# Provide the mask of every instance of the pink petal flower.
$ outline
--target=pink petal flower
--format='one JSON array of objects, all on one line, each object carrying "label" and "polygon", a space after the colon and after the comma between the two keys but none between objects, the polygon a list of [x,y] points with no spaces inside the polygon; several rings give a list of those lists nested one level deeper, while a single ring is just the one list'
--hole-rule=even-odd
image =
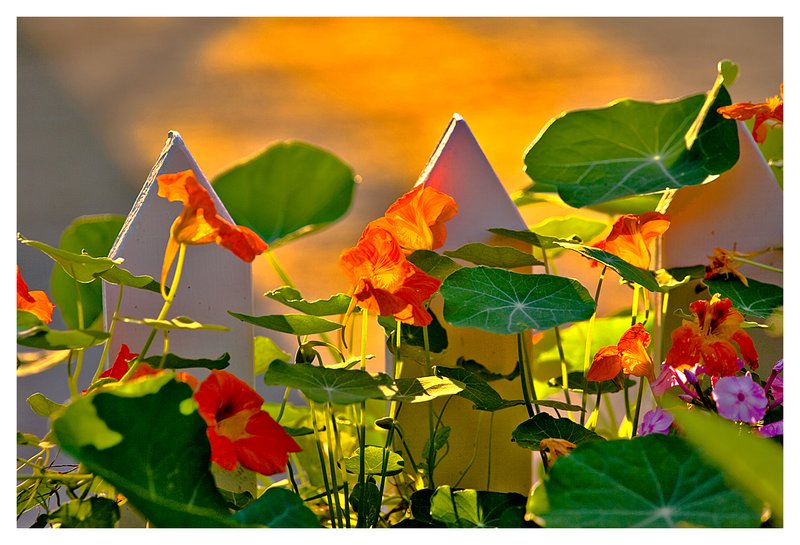
[{"label": "pink petal flower", "polygon": [[765,437],[774,437],[779,435],[783,435],[783,420],[775,422],[765,425],[758,429],[758,433]]},{"label": "pink petal flower", "polygon": [[725,418],[734,421],[740,421],[755,424],[764,417],[767,405],[767,398],[762,387],[754,382],[750,376],[726,376],[719,378],[714,387],[712,397],[716,403],[719,414]]},{"label": "pink petal flower", "polygon": [[659,407],[656,408],[644,414],[640,425],[638,435],[642,436],[655,433],[667,435],[674,420],[673,416]]},{"label": "pink petal flower", "polygon": [[783,404],[783,381],[781,377],[775,377],[772,382],[770,389],[770,391],[773,397],[775,404]]}]

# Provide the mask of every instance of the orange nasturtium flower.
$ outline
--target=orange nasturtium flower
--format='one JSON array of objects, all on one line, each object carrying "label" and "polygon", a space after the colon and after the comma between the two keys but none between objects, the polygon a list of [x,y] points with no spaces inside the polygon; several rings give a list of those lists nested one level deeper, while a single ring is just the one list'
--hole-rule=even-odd
[{"label": "orange nasturtium flower", "polygon": [[612,380],[618,376],[621,370],[625,375],[633,375],[641,377],[647,377],[651,382],[655,381],[654,366],[653,362],[647,351],[647,347],[650,343],[651,337],[642,324],[638,323],[628,329],[622,336],[617,346],[609,346],[601,348],[596,354],[587,375],[587,380],[595,381]]},{"label": "orange nasturtium flower", "polygon": [[212,370],[208,377],[201,383],[194,396],[200,414],[208,425],[207,434],[211,447],[211,461],[228,471],[233,470],[240,464],[246,468],[264,475],[272,475],[285,470],[290,452],[298,452],[302,450],[290,435],[266,412],[262,410],[263,398],[244,382],[226,371]]},{"label": "orange nasturtium flower", "polygon": [[29,291],[27,285],[21,275],[19,267],[17,265],[17,309],[30,312],[37,316],[43,323],[50,323],[52,320],[52,314],[55,306],[44,291],[37,290]]},{"label": "orange nasturtium flower", "polygon": [[375,226],[387,230],[395,237],[404,252],[410,253],[416,250],[434,250],[441,247],[444,243],[446,238],[446,229],[444,223],[454,217],[458,209],[453,198],[431,187],[426,187],[421,184],[416,186],[393,203],[387,210],[384,216],[371,223]]},{"label": "orange nasturtium flower", "polygon": [[650,269],[651,255],[649,249],[650,243],[669,228],[670,224],[669,216],[656,212],[647,212],[640,215],[631,214],[623,215],[615,222],[609,235],[602,241],[595,246],[619,257],[637,267],[644,269]]},{"label": "orange nasturtium flower", "polygon": [[353,296],[355,303],[382,316],[392,316],[404,323],[420,326],[428,325],[432,320],[423,304],[440,288],[441,281],[427,274],[407,260],[399,244],[390,232],[369,223],[355,247],[344,250],[340,255],[339,262],[340,267],[353,285]]},{"label": "orange nasturtium flower", "polygon": [[736,269],[742,264],[733,260],[734,257],[742,255],[736,252],[727,250],[720,248],[715,248],[712,256],[707,256],[712,260],[710,264],[705,266],[705,270],[704,279],[711,279],[717,277],[724,277],[730,274],[735,276],[746,286],[748,286],[748,281],[746,277]]},{"label": "orange nasturtium flower", "polygon": [[246,227],[234,225],[217,215],[216,208],[210,195],[198,182],[192,170],[188,170],[176,173],[159,175],[157,181],[159,186],[158,195],[170,201],[181,201],[184,205],[183,211],[173,223],[165,254],[160,283],[165,284],[167,274],[181,243],[193,245],[215,243],[226,248],[244,261],[251,262],[267,249],[267,244],[253,231]]},{"label": "orange nasturtium flower", "polygon": [[731,301],[716,294],[709,301],[699,300],[689,304],[694,316],[692,321],[683,320],[682,325],[674,330],[671,336],[672,345],[666,356],[665,363],[676,369],[685,369],[690,368],[702,360],[705,374],[716,377],[733,376],[739,369],[737,352],[732,343],[737,344],[745,362],[754,370],[758,368],[758,356],[752,340],[740,326],[744,320],[740,312],[732,307]]},{"label": "orange nasturtium flower", "polygon": [[558,458],[568,455],[576,446],[576,444],[561,438],[545,438],[540,441],[539,448],[541,454],[545,455],[548,468],[552,466],[553,462]]},{"label": "orange nasturtium flower", "polygon": [[762,144],[766,138],[767,129],[770,125],[769,120],[774,126],[783,125],[783,85],[781,82],[780,89],[780,96],[775,96],[768,98],[762,103],[753,103],[749,102],[737,103],[731,105],[718,108],[717,112],[729,119],[744,120],[755,118],[752,130],[752,135],[755,141]]}]

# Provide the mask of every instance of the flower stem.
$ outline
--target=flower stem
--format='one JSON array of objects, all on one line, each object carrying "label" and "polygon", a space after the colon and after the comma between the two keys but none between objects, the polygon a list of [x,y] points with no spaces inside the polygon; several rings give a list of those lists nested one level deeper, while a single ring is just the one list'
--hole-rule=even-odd
[{"label": "flower stem", "polygon": [[643,385],[646,380],[646,377],[640,377],[637,398],[634,416],[632,426],[632,437],[635,437],[637,433],[638,424],[644,389]]},{"label": "flower stem", "polygon": [[[176,295],[185,260],[186,244],[180,243],[179,250],[175,271],[169,292],[166,297],[162,308],[157,317],[157,321],[165,318],[169,310]],[[132,361],[129,369],[120,380],[120,382],[125,382],[135,373],[140,363],[146,356],[147,351],[152,343],[158,331],[154,326],[138,356]]]},{"label": "flower stem", "polygon": [[124,286],[120,283],[119,288],[117,301],[115,309],[111,319],[108,332],[109,336],[104,345],[103,351],[99,360],[98,366],[91,382],[93,383],[98,380],[104,369],[105,365],[104,365],[113,336],[122,300]]},{"label": "flower stem", "polygon": [[[75,350],[76,356],[75,366],[68,378],[69,382],[69,388],[71,393],[72,399],[76,399],[79,395],[78,392],[77,383],[79,379],[83,360],[84,352],[83,348]],[[84,319],[84,312],[79,284],[76,280],[72,280],[75,288],[76,305],[78,325],[78,329],[83,330],[85,326]]]},{"label": "flower stem", "polygon": [[[336,528],[336,517],[334,513],[334,501],[331,493],[326,466],[325,458],[320,437],[320,432],[317,421],[315,408],[313,402],[309,401],[309,409],[311,414],[317,452],[320,463],[320,467],[329,510],[329,514],[332,527]],[[338,489],[336,493],[338,496]]]},{"label": "flower stem", "polygon": [[522,337],[522,333],[517,333],[517,347],[519,363],[520,375],[519,377],[521,385],[523,398],[525,402],[526,409],[528,413],[529,418],[534,418],[532,417],[540,411],[537,405],[535,410],[528,389],[528,382],[526,377],[527,371],[526,373],[527,364],[526,366],[522,345],[523,342]]},{"label": "flower stem", "polygon": [[761,263],[746,258],[734,256],[733,255],[732,260],[757,267],[772,272],[783,273],[783,269]]},{"label": "flower stem", "polygon": [[591,359],[591,350],[592,336],[594,324],[597,314],[597,306],[602,285],[607,266],[604,265],[600,274],[594,299],[596,307],[589,321],[587,329],[585,347],[583,372],[584,374],[584,386],[582,394],[580,424],[584,426],[585,418],[585,412],[587,400],[586,376],[588,372],[589,366]]},{"label": "flower stem", "polygon": [[[435,450],[434,448],[436,431],[434,426],[433,417],[433,408],[432,403],[428,403],[429,445],[426,462],[428,475],[428,484],[430,488],[435,490],[434,472],[435,460]],[[430,353],[429,334],[427,325],[423,327],[423,341],[425,356],[426,376],[430,376],[432,372]]]},{"label": "flower stem", "polygon": [[[342,472],[344,499],[344,510],[345,524],[347,528],[351,528],[349,501],[349,484],[346,467],[343,463],[341,467]],[[335,413],[333,407],[333,403],[329,404],[331,427],[332,428],[335,440],[336,452],[336,457],[339,461],[344,459],[343,452],[341,446],[341,437],[338,426],[336,423]]]},{"label": "flower stem", "polygon": [[[366,516],[367,512],[366,505],[366,471],[365,467],[366,447],[366,400],[360,402],[360,416],[358,437],[359,441],[359,467],[358,482],[360,486],[359,504],[360,508],[360,512],[357,521],[357,527],[366,527]],[[368,328],[368,308],[363,308],[361,315],[361,327],[362,325],[360,344],[360,369],[366,372],[366,359]]]},{"label": "flower stem", "polygon": [[[563,391],[566,403],[571,404],[569,389],[568,373],[564,351],[560,334],[560,329],[557,324],[554,328],[554,332],[561,365]],[[546,250],[542,247],[542,259],[545,271],[546,274],[550,274],[550,268]]]},{"label": "flower stem", "polygon": [[[330,471],[331,483],[333,488],[334,500],[336,507],[337,520],[339,527],[344,527],[342,516],[342,510],[338,490],[337,473],[335,455],[335,448],[333,442],[331,425],[326,425],[326,435],[328,450],[328,456]],[[332,417],[333,410],[329,403],[327,403],[328,414]]]},{"label": "flower stem", "polygon": [[[386,469],[388,465],[389,451],[392,445],[395,428],[396,408],[400,402],[390,401],[389,417],[392,419],[383,450],[383,456],[379,489],[379,496],[381,503],[383,500],[383,494],[385,489]],[[402,323],[396,319],[395,344],[395,349],[393,359],[393,377],[395,381],[401,376],[402,370],[401,343]]]}]

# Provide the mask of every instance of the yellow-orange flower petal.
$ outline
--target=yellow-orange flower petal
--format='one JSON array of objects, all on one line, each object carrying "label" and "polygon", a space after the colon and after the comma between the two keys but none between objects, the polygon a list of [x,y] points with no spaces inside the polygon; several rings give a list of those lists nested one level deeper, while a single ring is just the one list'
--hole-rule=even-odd
[{"label": "yellow-orange flower petal", "polygon": [[783,83],[780,84],[780,95],[767,98],[764,102],[760,103],[743,102],[721,107],[716,111],[728,119],[745,120],[754,118],[754,122],[752,130],[752,135],[756,142],[761,143],[765,142],[767,130],[770,125],[778,126],[782,126],[783,122]]},{"label": "yellow-orange flower petal", "polygon": [[389,207],[383,217],[372,222],[375,227],[379,227],[388,231],[395,237],[404,252],[410,253],[416,250],[433,250],[439,248],[444,244],[446,237],[445,223],[454,217],[458,209],[453,198],[431,187],[426,187],[420,184],[402,196]]},{"label": "yellow-orange flower petal", "polygon": [[595,381],[612,380],[616,378],[621,371],[626,375],[633,375],[647,378],[651,381],[655,381],[654,364],[647,350],[651,337],[642,324],[635,324],[624,333],[616,346],[603,347],[597,352],[587,375],[587,380]]},{"label": "yellow-orange flower petal", "polygon": [[391,315],[402,322],[418,326],[427,325],[432,321],[423,304],[437,291],[442,282],[428,275],[407,260],[397,241],[389,231],[370,223],[355,247],[344,250],[341,254],[339,261],[340,267],[353,286],[353,297],[362,308],[366,308],[383,316]]},{"label": "yellow-orange flower petal", "polygon": [[21,275],[19,267],[17,265],[17,309],[27,311],[32,313],[44,323],[50,323],[52,320],[52,316],[55,306],[44,291],[37,290],[29,291],[27,285]]},{"label": "yellow-orange flower petal", "polygon": [[694,302],[689,306],[695,316],[692,320],[683,320],[682,325],[672,332],[672,344],[665,358],[665,363],[676,369],[684,369],[692,367],[702,360],[705,374],[718,377],[734,375],[740,369],[736,349],[732,343],[737,345],[744,361],[754,370],[758,368],[758,356],[751,338],[741,327],[744,319],[740,312],[733,307],[730,300],[721,298],[716,293],[710,301],[700,300]]},{"label": "yellow-orange flower petal", "polygon": [[234,225],[217,215],[216,208],[210,195],[198,182],[191,169],[177,173],[160,175],[157,179],[159,188],[158,195],[170,201],[178,201],[183,203],[184,207],[177,219],[173,222],[163,264],[161,282],[165,283],[168,270],[174,260],[180,244],[189,244],[193,245],[215,243],[229,250],[242,260],[250,262],[267,249],[267,244],[254,232],[246,227]]},{"label": "yellow-orange flower petal", "polygon": [[649,249],[650,243],[658,236],[662,234],[669,228],[670,220],[668,216],[657,212],[649,212],[639,215],[629,214],[621,216],[612,227],[611,233],[597,246],[623,259],[634,266],[644,269],[650,269],[651,255]]},{"label": "yellow-orange flower petal", "polygon": [[539,447],[540,453],[545,454],[546,456],[548,468],[552,466],[553,462],[558,458],[569,454],[576,446],[576,444],[561,438],[545,438],[540,441]]}]

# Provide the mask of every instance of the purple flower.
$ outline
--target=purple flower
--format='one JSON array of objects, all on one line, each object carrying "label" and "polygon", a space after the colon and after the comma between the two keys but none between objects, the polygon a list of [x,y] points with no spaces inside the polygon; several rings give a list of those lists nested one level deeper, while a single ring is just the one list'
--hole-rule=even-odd
[{"label": "purple flower", "polygon": [[[652,391],[655,396],[663,395],[667,390],[675,386],[680,386],[684,393],[692,398],[696,398],[697,394],[688,389],[684,379],[684,372],[677,370],[666,364],[662,364],[660,372],[655,381],[650,383]],[[696,369],[696,365],[693,369]]]},{"label": "purple flower", "polygon": [[725,376],[718,379],[711,396],[716,402],[718,413],[725,418],[734,421],[741,421],[754,424],[763,418],[767,407],[767,398],[762,387],[754,382],[750,376]]},{"label": "purple flower", "polygon": [[779,377],[775,377],[772,382],[770,389],[773,398],[776,405],[782,404],[783,400],[783,380]]},{"label": "purple flower", "polygon": [[765,437],[774,437],[779,435],[783,435],[783,419],[763,426],[759,428],[758,433]]},{"label": "purple flower", "polygon": [[654,408],[643,415],[638,435],[642,436],[655,433],[667,435],[674,420],[673,416],[659,407]]}]

